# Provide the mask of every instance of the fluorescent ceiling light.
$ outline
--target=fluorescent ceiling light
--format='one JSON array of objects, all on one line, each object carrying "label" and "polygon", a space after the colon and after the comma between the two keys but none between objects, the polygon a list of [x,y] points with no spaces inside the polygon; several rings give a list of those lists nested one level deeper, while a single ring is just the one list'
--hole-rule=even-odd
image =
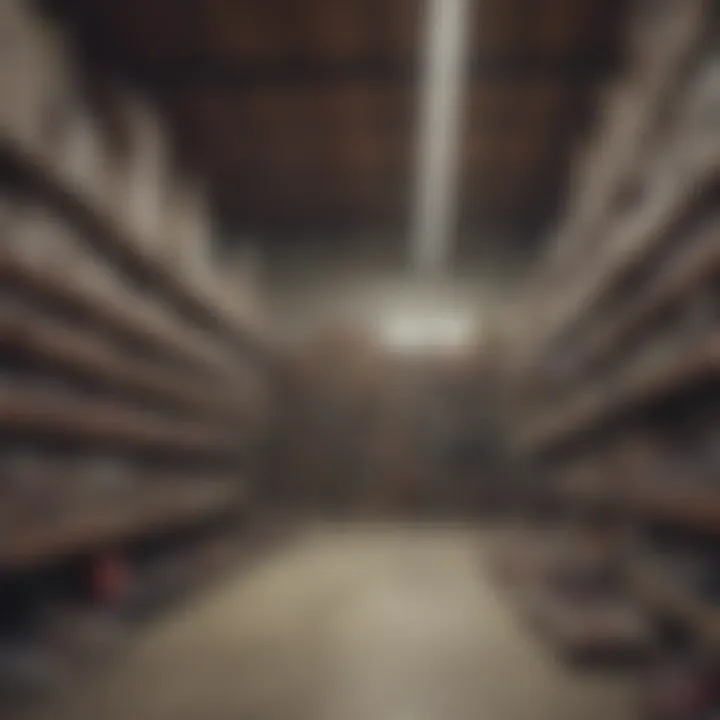
[{"label": "fluorescent ceiling light", "polygon": [[414,262],[418,269],[426,272],[439,271],[448,264],[455,222],[457,199],[458,153],[466,67],[465,58],[468,39],[470,1],[466,0],[426,0],[426,27],[424,68],[420,110],[417,155],[417,181],[413,210],[412,251]]},{"label": "fluorescent ceiling light", "polygon": [[470,316],[454,312],[448,313],[409,314],[392,317],[380,328],[380,340],[386,348],[401,350],[422,350],[459,348],[468,345],[473,341],[476,331],[475,323]]}]

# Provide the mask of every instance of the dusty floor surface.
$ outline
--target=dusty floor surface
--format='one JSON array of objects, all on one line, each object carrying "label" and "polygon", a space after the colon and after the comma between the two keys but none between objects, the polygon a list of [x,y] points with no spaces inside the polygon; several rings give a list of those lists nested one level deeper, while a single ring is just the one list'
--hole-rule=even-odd
[{"label": "dusty floor surface", "polygon": [[147,630],[127,658],[65,703],[58,702],[47,715],[47,720],[522,720],[623,720],[631,717],[629,691],[621,681],[572,673],[552,660],[547,648],[533,640],[486,576],[482,560],[482,544],[475,533],[462,530],[349,526],[345,529],[316,528],[303,534],[299,540],[205,597]]}]

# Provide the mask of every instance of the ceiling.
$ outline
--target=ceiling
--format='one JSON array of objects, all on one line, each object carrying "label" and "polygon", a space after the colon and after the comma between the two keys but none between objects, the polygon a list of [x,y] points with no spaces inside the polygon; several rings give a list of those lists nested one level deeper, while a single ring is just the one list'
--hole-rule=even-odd
[{"label": "ceiling", "polygon": [[[64,0],[63,5],[93,63],[144,86],[168,114],[184,156],[207,177],[217,210],[231,233],[250,233],[277,249],[319,237],[331,238],[336,250],[360,237],[381,238],[395,250],[404,248],[410,220],[422,13],[422,0]],[[544,226],[557,214],[573,151],[587,129],[601,86],[618,70],[624,10],[628,3],[621,0],[476,0],[473,15],[470,85],[461,144],[460,253],[471,254],[486,237],[500,237],[525,251],[533,250]]]}]

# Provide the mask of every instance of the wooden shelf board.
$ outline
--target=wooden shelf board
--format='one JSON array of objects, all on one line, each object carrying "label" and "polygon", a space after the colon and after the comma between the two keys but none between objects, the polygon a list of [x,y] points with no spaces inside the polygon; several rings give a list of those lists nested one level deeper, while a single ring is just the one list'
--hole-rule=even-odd
[{"label": "wooden shelf board", "polygon": [[161,532],[230,510],[242,499],[238,487],[219,489],[215,487],[170,495],[146,504],[144,508],[126,509],[109,509],[89,512],[83,517],[66,518],[56,524],[44,523],[42,527],[27,528],[24,532],[15,532],[5,538],[0,546],[0,566],[4,569],[17,569],[118,543],[144,535]]},{"label": "wooden shelf board", "polygon": [[63,177],[57,168],[34,150],[22,147],[16,142],[0,135],[0,158],[29,185],[37,189],[68,217],[73,219],[87,234],[87,238],[103,250],[118,259],[140,278],[151,282],[187,316],[215,330],[252,353],[267,357],[269,349],[265,341],[256,330],[247,327],[223,309],[188,277],[183,277],[147,246],[133,238],[132,233],[119,218],[112,217],[110,212],[98,206],[97,202],[88,197],[86,192],[70,179]]},{"label": "wooden shelf board", "polygon": [[630,509],[642,515],[695,529],[703,532],[720,533],[720,488],[694,487],[684,484],[678,487],[658,486],[656,483],[653,487],[635,488],[623,498]]},{"label": "wooden shelf board", "polygon": [[569,331],[581,318],[580,313],[585,313],[606,295],[608,287],[626,274],[647,256],[685,216],[690,208],[697,203],[705,191],[717,181],[720,174],[720,160],[716,148],[709,147],[706,159],[685,176],[678,178],[673,192],[660,192],[649,207],[642,210],[648,219],[641,223],[635,217],[633,225],[624,225],[606,245],[616,249],[606,257],[591,264],[591,275],[578,285],[579,293],[570,292],[566,304],[557,311],[557,318],[538,351],[537,357],[544,355],[554,344],[560,336]]},{"label": "wooden shelf board", "polygon": [[720,609],[713,606],[694,596],[667,577],[663,576],[662,572],[646,563],[637,560],[630,571],[630,583],[636,595],[649,607],[683,624],[705,644],[720,649]]},{"label": "wooden shelf board", "polygon": [[47,270],[24,266],[10,258],[0,256],[0,278],[4,282],[13,282],[28,290],[33,295],[49,302],[71,307],[75,311],[88,318],[95,324],[123,339],[128,339],[141,345],[159,351],[165,355],[179,360],[188,367],[205,372],[210,376],[219,369],[210,364],[206,355],[198,352],[197,345],[191,339],[167,329],[156,328],[139,315],[128,310],[119,304],[113,305],[90,296],[69,280]]},{"label": "wooden shelf board", "polygon": [[673,304],[680,301],[695,289],[710,281],[720,273],[720,245],[717,241],[720,237],[720,228],[714,228],[707,236],[706,244],[699,246],[678,265],[673,265],[670,272],[664,273],[655,279],[650,289],[621,313],[608,320],[585,349],[583,353],[583,364],[596,363],[608,355],[627,338],[636,333],[654,317]]},{"label": "wooden shelf board", "polygon": [[46,361],[71,372],[100,381],[108,387],[160,399],[171,406],[191,410],[206,416],[226,419],[239,417],[231,400],[230,389],[223,394],[214,389],[206,389],[188,373],[179,372],[148,361],[138,360],[115,350],[112,345],[81,330],[62,325],[31,309],[25,308],[7,317],[0,314],[0,348],[11,349]]},{"label": "wooden shelf board", "polygon": [[588,395],[583,396],[568,409],[555,414],[548,420],[539,423],[539,429],[531,430],[520,442],[520,448],[526,452],[538,452],[566,441],[598,425],[614,414],[618,414],[683,390],[697,380],[716,375],[720,369],[720,334],[716,333],[698,349],[682,353],[682,357],[674,357],[652,371],[637,372],[616,389],[602,394],[596,391]]},{"label": "wooden shelf board", "polygon": [[205,423],[188,420],[167,420],[152,413],[131,409],[105,401],[71,397],[61,394],[52,394],[25,389],[3,389],[0,393],[0,426],[5,430],[35,436],[46,436],[84,443],[109,443],[140,448],[171,450],[175,452],[207,452],[234,453],[240,447],[239,437],[224,428],[208,427]]}]

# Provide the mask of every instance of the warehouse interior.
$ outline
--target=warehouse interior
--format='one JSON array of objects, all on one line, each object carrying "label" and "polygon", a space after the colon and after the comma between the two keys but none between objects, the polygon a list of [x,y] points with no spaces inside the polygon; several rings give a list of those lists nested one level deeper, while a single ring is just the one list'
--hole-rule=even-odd
[{"label": "warehouse interior", "polygon": [[5,720],[367,720],[601,720],[709,720],[720,715],[720,204],[720,1],[709,0],[0,0],[0,463],[0,719]]}]

